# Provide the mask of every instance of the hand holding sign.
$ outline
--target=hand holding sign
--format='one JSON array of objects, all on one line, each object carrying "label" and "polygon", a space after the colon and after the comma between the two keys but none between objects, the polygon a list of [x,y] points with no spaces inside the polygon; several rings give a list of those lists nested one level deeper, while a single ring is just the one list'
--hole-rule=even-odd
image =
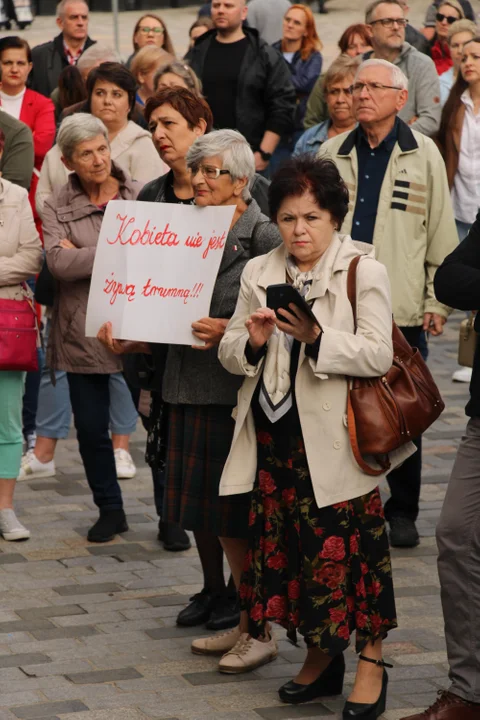
[{"label": "hand holding sign", "polygon": [[113,351],[124,352],[125,346],[112,339],[191,345],[202,341],[211,347],[220,341],[225,321],[208,317],[211,299],[235,206],[197,208],[192,206],[119,200],[110,202],[107,207],[98,241],[87,309],[86,335],[95,337],[104,323],[112,323],[108,331],[103,327],[100,337],[111,344]]},{"label": "hand holding sign", "polygon": [[200,321],[192,323],[193,333],[197,338],[205,343],[203,346],[193,345],[194,349],[207,350],[219,344],[224,334],[228,321],[229,320],[223,319],[206,317],[200,320]]}]

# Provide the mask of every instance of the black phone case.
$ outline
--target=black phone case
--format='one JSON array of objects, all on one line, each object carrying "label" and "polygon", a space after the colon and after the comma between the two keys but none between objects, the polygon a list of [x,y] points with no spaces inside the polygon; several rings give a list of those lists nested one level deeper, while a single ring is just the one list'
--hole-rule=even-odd
[{"label": "black phone case", "polygon": [[305,300],[295,288],[287,283],[272,285],[267,287],[267,306],[275,311],[278,319],[287,322],[285,318],[277,313],[279,309],[289,309],[289,304],[292,303],[298,307],[302,311],[314,322],[319,323],[311,308]]}]

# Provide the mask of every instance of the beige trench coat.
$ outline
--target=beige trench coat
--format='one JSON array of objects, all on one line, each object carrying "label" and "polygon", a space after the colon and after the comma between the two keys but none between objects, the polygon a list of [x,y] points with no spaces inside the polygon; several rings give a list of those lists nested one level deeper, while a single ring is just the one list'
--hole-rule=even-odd
[{"label": "beige trench coat", "polygon": [[[357,497],[372,491],[383,478],[366,475],[355,462],[349,440],[346,411],[347,399],[347,376],[378,377],[389,370],[393,358],[392,339],[392,314],[389,283],[385,267],[375,260],[372,246],[353,242],[350,237],[336,234],[322,261],[323,267],[309,294],[309,300],[315,299],[312,308],[323,329],[320,351],[316,361],[305,356],[302,344],[295,382],[295,392],[315,498],[319,508]],[[269,285],[285,282],[285,250],[282,246],[267,255],[252,259],[244,270],[237,307],[219,347],[219,358],[226,370],[246,377],[238,395],[236,425],[231,450],[220,482],[220,496],[252,491],[256,472],[257,447],[251,401],[260,376],[263,360],[255,367],[247,363],[244,350],[249,337],[244,322],[257,309],[266,305],[266,290]],[[360,253],[364,255],[357,272],[357,298],[358,332],[354,334],[353,314],[346,292],[347,272],[351,259]],[[391,455],[392,467],[396,467],[416,450],[411,443]]]},{"label": "beige trench coat", "polygon": [[40,271],[42,263],[43,252],[41,242],[35,225],[27,191],[23,188],[4,179],[0,179],[0,299],[24,300],[25,294],[22,283]]}]

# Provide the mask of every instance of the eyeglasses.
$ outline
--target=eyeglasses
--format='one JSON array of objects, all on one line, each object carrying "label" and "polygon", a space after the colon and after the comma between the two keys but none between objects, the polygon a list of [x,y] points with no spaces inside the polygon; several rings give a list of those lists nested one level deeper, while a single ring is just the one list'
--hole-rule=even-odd
[{"label": "eyeglasses", "polygon": [[436,15],[436,19],[438,22],[442,22],[446,20],[448,24],[452,24],[458,20],[459,18],[451,16],[447,16],[442,13],[438,12]]},{"label": "eyeglasses", "polygon": [[215,180],[219,178],[219,176],[226,174],[230,174],[230,171],[226,169],[221,169],[216,167],[205,165],[190,165],[192,176],[196,176],[200,172],[206,178],[211,180]]},{"label": "eyeglasses", "polygon": [[164,28],[162,27],[157,26],[155,27],[143,26],[138,29],[144,34],[150,34],[148,33],[152,32],[155,34],[163,34],[164,32]]},{"label": "eyeglasses", "polygon": [[[372,25],[379,23],[387,29],[392,29],[395,23],[400,27],[404,27],[408,24],[408,20],[404,18],[386,18],[382,19],[376,20],[370,22],[369,24]],[[437,17],[438,19],[438,14]]]},{"label": "eyeglasses", "polygon": [[402,88],[395,86],[390,86],[375,82],[371,83],[367,83],[357,82],[351,86],[350,91],[355,95],[360,95],[363,90],[366,89],[370,95],[374,94],[378,94],[388,89],[401,90]]}]

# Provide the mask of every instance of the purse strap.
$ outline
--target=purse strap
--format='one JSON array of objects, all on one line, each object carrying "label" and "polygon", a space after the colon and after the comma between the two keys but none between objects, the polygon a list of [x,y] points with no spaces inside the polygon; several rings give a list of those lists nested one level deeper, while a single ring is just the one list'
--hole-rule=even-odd
[{"label": "purse strap", "polygon": [[[358,444],[355,417],[351,401],[351,386],[353,379],[349,378],[349,387],[347,397],[347,423],[351,447],[356,461],[360,468],[367,474],[373,476],[380,476],[390,467],[390,463],[381,466],[380,469],[372,468],[362,457]],[[352,259],[349,266],[347,277],[347,295],[352,308],[355,334],[357,330],[357,269],[362,256],[360,254]]]}]

